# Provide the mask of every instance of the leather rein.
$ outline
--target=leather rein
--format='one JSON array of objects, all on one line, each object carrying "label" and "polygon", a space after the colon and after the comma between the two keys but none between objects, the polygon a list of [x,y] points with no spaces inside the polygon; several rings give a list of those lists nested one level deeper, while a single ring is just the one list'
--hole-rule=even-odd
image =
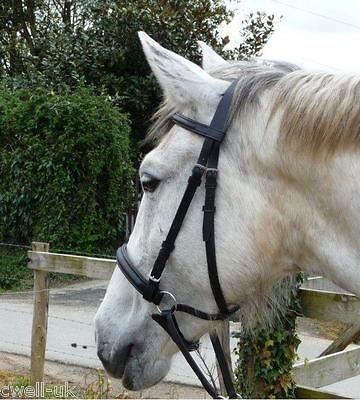
[{"label": "leather rein", "polygon": [[[159,313],[152,315],[152,319],[158,323],[169,335],[178,347],[206,390],[212,398],[222,398],[217,389],[206,377],[189,352],[199,349],[199,341],[187,341],[179,327],[175,316],[176,312],[184,312],[201,319],[212,321],[225,320],[240,307],[228,308],[221,287],[217,269],[214,226],[215,204],[215,197],[217,182],[219,150],[226,133],[231,105],[237,82],[233,81],[221,98],[212,120],[209,126],[195,121],[179,113],[175,113],[172,117],[173,122],[185,129],[205,138],[197,161],[188,180],[187,186],[165,240],[163,241],[149,277],[146,277],[138,271],[129,258],[125,244],[117,250],[117,264],[127,279],[143,297],[147,301],[156,305]],[[174,295],[160,288],[160,281],[168,259],[175,246],[175,242],[189,207],[197,189],[201,184],[203,175],[205,178],[205,199],[203,209],[204,214],[202,232],[205,245],[208,273],[210,284],[219,312],[215,314],[208,313],[186,304],[177,303]],[[218,337],[215,333],[211,333],[210,338],[220,368],[227,394],[229,398],[241,398],[236,392],[232,380],[232,375]],[[170,308],[160,310],[159,306],[164,296],[168,296],[173,304]]]}]

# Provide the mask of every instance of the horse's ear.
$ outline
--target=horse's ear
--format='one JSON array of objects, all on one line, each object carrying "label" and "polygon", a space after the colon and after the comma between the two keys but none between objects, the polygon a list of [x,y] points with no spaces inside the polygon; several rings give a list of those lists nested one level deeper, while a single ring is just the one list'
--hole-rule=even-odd
[{"label": "horse's ear", "polygon": [[138,34],[147,60],[152,70],[164,92],[165,96],[180,106],[195,104],[205,99],[210,103],[218,101],[220,95],[225,91],[229,84],[228,82],[221,80],[212,77],[200,67],[179,55],[162,47],[144,32],[139,32]]},{"label": "horse's ear", "polygon": [[198,47],[202,54],[202,66],[204,70],[208,72],[220,66],[229,63],[225,60],[219,55],[208,45],[206,43],[202,41],[198,41]]}]

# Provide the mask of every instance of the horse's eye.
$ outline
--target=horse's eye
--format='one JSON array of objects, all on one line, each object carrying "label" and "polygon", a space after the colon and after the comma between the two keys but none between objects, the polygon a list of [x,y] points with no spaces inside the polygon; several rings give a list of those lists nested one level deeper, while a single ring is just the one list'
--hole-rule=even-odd
[{"label": "horse's eye", "polygon": [[145,192],[154,192],[158,186],[160,182],[160,180],[148,175],[146,175],[141,181],[141,183],[142,187]]}]

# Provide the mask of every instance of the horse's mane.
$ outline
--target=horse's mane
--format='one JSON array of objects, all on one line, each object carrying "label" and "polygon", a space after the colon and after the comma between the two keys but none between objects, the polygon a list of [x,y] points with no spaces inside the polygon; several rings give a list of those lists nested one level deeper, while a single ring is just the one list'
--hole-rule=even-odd
[{"label": "horse's mane", "polygon": [[278,109],[282,111],[280,130],[280,138],[285,144],[292,145],[294,149],[306,151],[313,155],[323,154],[328,155],[334,154],[338,149],[347,149],[359,146],[360,136],[360,75],[344,75],[327,73],[298,71],[277,82],[274,103],[274,112]]},{"label": "horse's mane", "polygon": [[[282,77],[298,68],[297,66],[287,63],[263,60],[253,60],[249,61],[243,61],[224,63],[217,69],[211,70],[211,75],[217,78],[229,81],[238,80],[237,88],[234,97],[232,113],[232,118],[240,113],[247,106],[257,101],[259,92],[271,87],[275,85]],[[154,122],[147,135],[146,142],[160,141],[169,131],[173,124],[171,120],[172,114],[177,111],[175,105],[165,100],[160,106],[152,118]]]},{"label": "horse's mane", "polygon": [[[271,99],[272,103],[272,116],[281,111],[280,133],[279,138],[281,144],[292,145],[295,150],[304,150],[312,154],[332,154],[339,148],[348,148],[355,145],[360,139],[360,75],[346,75],[318,72],[307,72],[292,64],[273,61],[259,60],[244,62],[234,62],[223,64],[217,69],[212,71],[211,75],[217,78],[230,81],[237,79],[238,83],[233,103],[232,119],[238,116],[249,107],[257,103],[259,96],[264,90],[273,88]],[[173,104],[164,101],[154,116],[154,123],[149,132],[146,141],[158,141],[169,131],[173,124],[170,117],[176,110]]]}]

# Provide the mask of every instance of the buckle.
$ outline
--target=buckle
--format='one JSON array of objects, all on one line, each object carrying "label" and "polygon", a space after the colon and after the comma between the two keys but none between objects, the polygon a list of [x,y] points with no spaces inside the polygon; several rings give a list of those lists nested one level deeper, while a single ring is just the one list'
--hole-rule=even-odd
[{"label": "buckle", "polygon": [[205,207],[205,204],[202,208],[202,211],[205,213],[215,213],[216,209],[216,207],[215,206],[211,208]]},{"label": "buckle", "polygon": [[202,179],[202,178],[206,171],[206,166],[205,166],[201,164],[195,164],[192,170],[192,174],[189,176],[188,181],[189,184],[195,184],[196,186],[200,186]]},{"label": "buckle", "polygon": [[189,179],[192,177],[201,181],[202,176],[206,173],[207,169],[206,165],[198,164],[199,163],[195,164],[192,170],[192,174]]}]

